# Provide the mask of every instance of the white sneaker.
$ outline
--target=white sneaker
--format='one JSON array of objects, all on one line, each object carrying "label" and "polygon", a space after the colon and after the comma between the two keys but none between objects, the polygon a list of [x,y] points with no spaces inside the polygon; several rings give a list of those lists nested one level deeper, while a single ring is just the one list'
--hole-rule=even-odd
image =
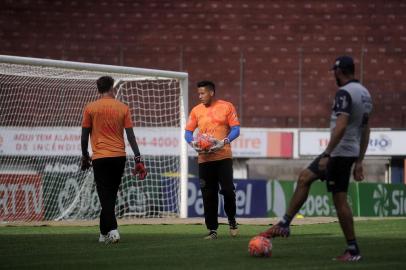
[{"label": "white sneaker", "polygon": [[99,241],[100,243],[104,243],[107,236],[107,235],[100,234],[98,242]]},{"label": "white sneaker", "polygon": [[111,244],[118,243],[120,239],[120,236],[118,230],[110,230],[112,231],[108,232],[107,237],[106,235],[104,243],[105,242],[107,244]]}]

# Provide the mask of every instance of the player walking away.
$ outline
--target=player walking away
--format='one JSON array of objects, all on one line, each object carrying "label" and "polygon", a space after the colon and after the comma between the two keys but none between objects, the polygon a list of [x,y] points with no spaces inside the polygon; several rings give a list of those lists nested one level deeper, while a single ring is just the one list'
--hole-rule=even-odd
[{"label": "player walking away", "polygon": [[372,99],[367,89],[354,79],[354,63],[352,58],[348,56],[342,56],[337,58],[333,68],[336,81],[339,88],[336,94],[332,111],[330,128],[331,132],[329,144],[323,153],[319,156],[305,169],[299,175],[297,186],[286,213],[280,221],[269,229],[260,234],[269,238],[279,236],[288,237],[290,233],[290,223],[307,198],[311,184],[317,179],[326,180],[327,190],[331,192],[339,221],[347,243],[347,247],[344,254],[334,259],[341,261],[357,261],[361,259],[360,250],[357,243],[354,229],[352,212],[347,201],[347,193],[351,169],[354,163],[353,175],[356,182],[364,179],[362,162],[368,145],[370,130],[368,122],[369,116],[372,110]]},{"label": "player walking away", "polygon": [[[238,232],[238,226],[235,218],[236,212],[236,200],[235,189],[233,181],[232,152],[230,142],[237,138],[240,132],[240,124],[234,106],[229,102],[219,100],[215,98],[215,84],[210,81],[201,81],[197,85],[199,99],[201,103],[193,108],[190,114],[185,131],[185,139],[198,153],[200,186],[202,193],[206,226],[210,233],[204,239],[217,239],[218,219],[218,192],[224,196],[224,210],[228,217],[230,232],[231,236],[237,236]],[[199,134],[205,134],[212,137],[213,144],[208,151],[203,151],[200,147],[198,141],[193,138],[193,132],[197,127]]]},{"label": "player walking away", "polygon": [[[97,88],[101,96],[97,101],[86,104],[83,115],[81,140],[82,158],[81,170],[85,170],[93,166],[94,175],[97,191],[101,205],[100,222],[100,233],[99,242],[112,243],[117,243],[120,238],[117,228],[117,221],[115,215],[115,205],[118,190],[125,167],[126,157],[123,130],[125,129],[127,137],[133,151],[136,165],[134,172],[141,179],[146,178],[147,172],[141,158],[138,146],[135,137],[129,107],[121,102],[115,99],[113,91],[114,78],[107,76],[102,76],[97,81]],[[88,143],[89,133],[91,138],[91,145],[93,154],[91,159],[88,152]]]}]

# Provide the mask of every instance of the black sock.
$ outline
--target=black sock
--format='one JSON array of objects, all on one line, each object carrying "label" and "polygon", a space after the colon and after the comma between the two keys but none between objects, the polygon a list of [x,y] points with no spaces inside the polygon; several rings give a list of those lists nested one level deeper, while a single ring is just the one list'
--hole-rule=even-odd
[{"label": "black sock", "polygon": [[357,242],[354,238],[353,240],[347,240],[347,251],[349,251],[351,255],[358,255],[360,252]]},{"label": "black sock", "polygon": [[289,227],[291,222],[293,218],[290,216],[286,214],[285,214],[281,220],[280,220],[278,224],[283,227]]}]

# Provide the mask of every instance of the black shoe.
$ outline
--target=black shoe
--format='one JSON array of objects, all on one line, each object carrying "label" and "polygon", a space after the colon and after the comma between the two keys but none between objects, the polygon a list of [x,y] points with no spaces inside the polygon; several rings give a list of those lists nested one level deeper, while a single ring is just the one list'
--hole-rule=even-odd
[{"label": "black shoe", "polygon": [[213,240],[217,239],[217,231],[215,230],[211,230],[208,235],[203,238],[206,240]]}]

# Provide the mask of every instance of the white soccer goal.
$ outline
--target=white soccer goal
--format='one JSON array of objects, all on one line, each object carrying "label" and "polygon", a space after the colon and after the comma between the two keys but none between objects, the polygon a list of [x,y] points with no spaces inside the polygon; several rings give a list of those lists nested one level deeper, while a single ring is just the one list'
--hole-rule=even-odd
[{"label": "white soccer goal", "polygon": [[0,55],[0,222],[19,221],[77,219],[93,219],[97,217],[100,209],[100,204],[96,193],[92,170],[85,172],[80,171],[80,139],[82,115],[85,104],[98,98],[96,81],[100,76],[109,75],[115,79],[117,92],[116,98],[129,105],[135,126],[134,131],[149,174],[145,180],[137,180],[131,173],[134,163],[132,151],[127,142],[127,164],[119,191],[116,212],[118,217],[187,217],[187,148],[183,136],[187,109],[188,73],[73,62]]}]

